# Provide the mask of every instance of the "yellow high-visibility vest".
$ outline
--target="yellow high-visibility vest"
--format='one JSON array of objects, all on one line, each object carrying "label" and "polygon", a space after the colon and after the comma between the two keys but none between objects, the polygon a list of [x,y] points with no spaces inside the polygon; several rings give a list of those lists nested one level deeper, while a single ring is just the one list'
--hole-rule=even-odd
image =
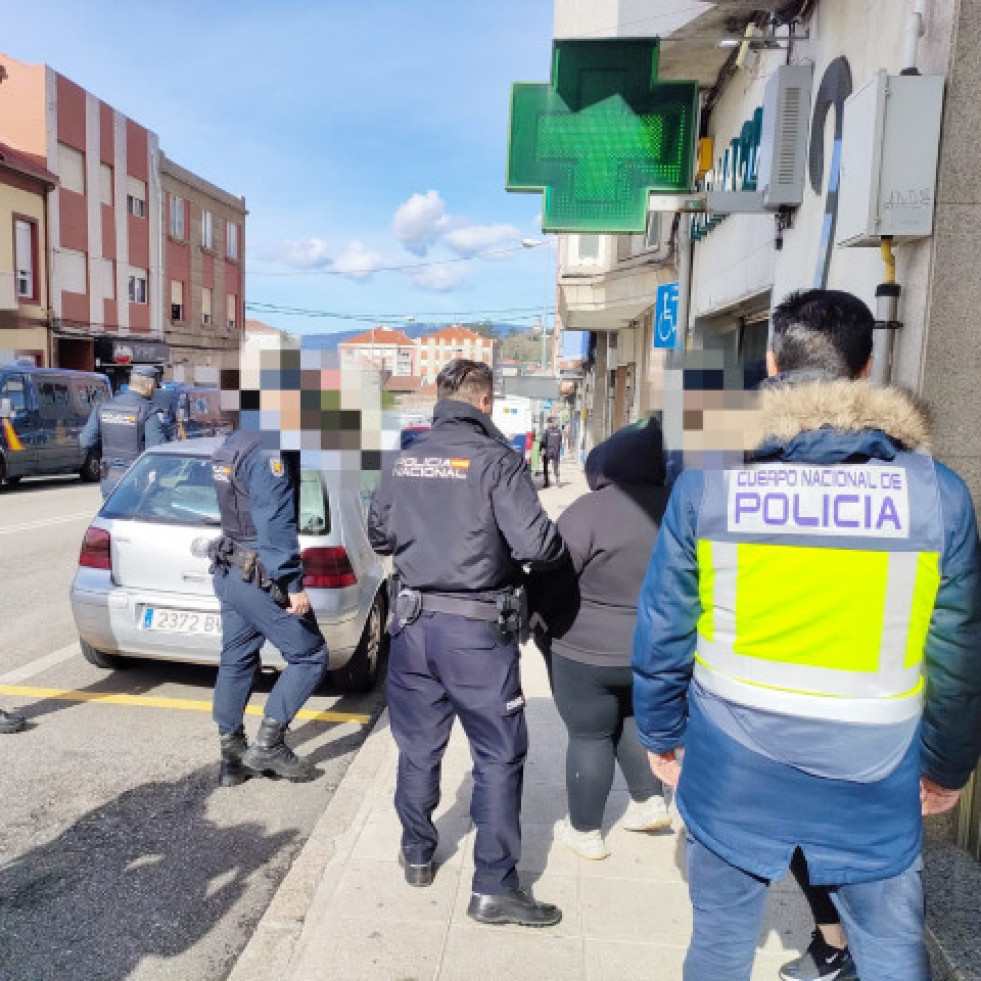
[{"label": "yellow high-visibility vest", "polygon": [[[698,621],[695,679],[709,691],[735,703],[796,716],[875,724],[898,722],[917,716],[922,708],[924,647],[940,582],[939,553],[924,538],[910,537],[906,477],[893,477],[896,520],[885,520],[878,534],[868,516],[889,512],[889,494],[877,491],[873,507],[866,507],[862,494],[799,489],[808,477],[834,476],[840,469],[766,466],[745,477],[731,471],[722,477],[709,521],[701,521],[697,556],[702,613]],[[891,483],[869,468],[871,486]],[[840,537],[829,546],[820,543],[831,531]],[[777,480],[784,491],[770,491]],[[905,535],[888,534],[899,528]]]}]

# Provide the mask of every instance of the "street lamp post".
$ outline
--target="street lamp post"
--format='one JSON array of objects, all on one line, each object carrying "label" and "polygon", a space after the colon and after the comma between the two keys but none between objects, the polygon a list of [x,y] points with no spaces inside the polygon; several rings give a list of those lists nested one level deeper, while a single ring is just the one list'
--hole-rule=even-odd
[{"label": "street lamp post", "polygon": [[[545,291],[540,322],[541,338],[541,364],[540,368],[542,375],[546,375],[547,353],[547,340],[549,335],[546,329],[546,322],[548,314],[548,303],[549,289],[555,285],[551,275],[551,265],[549,247],[552,241],[548,239],[543,240],[526,238],[521,241],[523,248],[534,248],[545,246],[547,259],[546,264]],[[554,323],[552,336],[554,338]]]}]

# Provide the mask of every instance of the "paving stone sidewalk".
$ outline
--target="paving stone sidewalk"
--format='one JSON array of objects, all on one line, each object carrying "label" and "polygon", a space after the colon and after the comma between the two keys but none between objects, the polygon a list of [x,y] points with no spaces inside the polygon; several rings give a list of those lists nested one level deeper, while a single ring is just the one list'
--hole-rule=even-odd
[{"label": "paving stone sidewalk", "polygon": [[[692,926],[684,868],[684,838],[678,831],[649,835],[624,832],[617,826],[629,799],[619,774],[603,822],[612,856],[598,863],[578,859],[559,840],[556,826],[567,813],[564,783],[565,730],[551,700],[544,663],[534,646],[523,650],[522,667],[530,741],[523,800],[523,853],[519,868],[522,881],[542,900],[559,904],[565,914],[558,927],[540,930],[477,925],[466,916],[472,870],[473,829],[469,816],[471,760],[460,726],[455,726],[443,767],[443,800],[437,812],[440,841],[437,879],[428,890],[407,887],[397,862],[400,829],[393,807],[397,752],[384,714],[347,772],[332,801],[231,974],[231,981],[313,981],[329,977],[343,981],[470,981],[475,978],[506,978],[510,981],[676,981]],[[772,888],[753,979],[774,981],[779,966],[796,955],[811,937],[807,908],[796,886],[786,881]],[[562,461],[563,484],[540,492],[553,518],[588,488],[580,466]]]}]

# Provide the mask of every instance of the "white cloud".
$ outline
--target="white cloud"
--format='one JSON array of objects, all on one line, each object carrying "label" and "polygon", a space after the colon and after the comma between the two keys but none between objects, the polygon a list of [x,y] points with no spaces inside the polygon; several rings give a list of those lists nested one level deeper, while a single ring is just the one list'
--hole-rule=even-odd
[{"label": "white cloud", "polygon": [[318,238],[310,238],[305,240],[285,240],[264,251],[261,255],[264,260],[280,263],[295,269],[324,269],[329,267],[332,261],[329,254],[326,241]]},{"label": "white cloud", "polygon": [[493,224],[491,225],[464,225],[447,232],[441,239],[447,246],[462,256],[470,257],[478,253],[493,250],[519,241],[522,237],[519,228],[508,224]]},{"label": "white cloud", "polygon": [[435,243],[447,228],[448,219],[445,214],[446,206],[438,192],[433,189],[423,194],[415,193],[397,209],[393,218],[393,230],[396,236],[409,251],[420,256],[424,256],[429,246]]},{"label": "white cloud", "polygon": [[453,264],[422,266],[416,269],[408,270],[407,274],[412,284],[423,290],[435,292],[449,292],[459,287],[469,278],[472,270],[468,263],[455,263]]},{"label": "white cloud", "polygon": [[383,258],[380,254],[369,249],[363,242],[355,240],[349,243],[345,252],[336,259],[332,266],[333,270],[355,280],[364,281],[373,275],[383,263]]}]

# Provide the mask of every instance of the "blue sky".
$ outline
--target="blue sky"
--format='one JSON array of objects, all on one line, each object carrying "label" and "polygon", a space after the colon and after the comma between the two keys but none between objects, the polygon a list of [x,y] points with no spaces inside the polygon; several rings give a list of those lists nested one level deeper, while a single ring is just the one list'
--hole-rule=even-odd
[{"label": "blue sky", "polygon": [[[504,191],[510,83],[548,80],[553,0],[177,0],[161,3],[144,0],[45,0],[4,33],[2,48],[17,59],[48,64],[158,134],[161,147],[172,159],[236,195],[245,195],[247,206],[247,302],[322,311],[383,322],[487,319],[528,323],[554,300],[554,247],[521,248],[521,238],[540,238],[540,197]],[[300,333],[356,329],[360,320],[299,317],[249,310],[248,315]]]}]

